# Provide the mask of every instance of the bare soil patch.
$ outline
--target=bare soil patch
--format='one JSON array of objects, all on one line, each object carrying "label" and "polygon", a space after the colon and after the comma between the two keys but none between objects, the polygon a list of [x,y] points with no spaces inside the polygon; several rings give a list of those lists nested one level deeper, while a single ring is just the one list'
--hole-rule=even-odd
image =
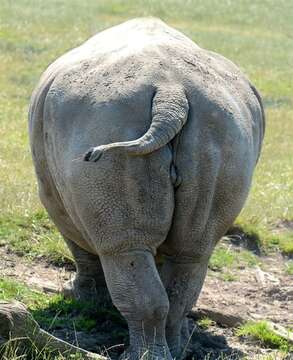
[{"label": "bare soil patch", "polygon": [[[293,291],[292,276],[286,274],[284,260],[281,255],[275,254],[274,256],[262,257],[262,267],[243,268],[237,270],[237,281],[225,281],[217,276],[217,272],[210,270],[207,277],[197,306],[208,308],[221,312],[239,315],[244,318],[256,320],[269,320],[291,329],[293,328]],[[226,356],[230,359],[237,359],[247,357],[251,359],[261,359],[260,355],[276,353],[274,350],[264,348],[253,340],[242,340],[237,337],[233,328],[227,328],[214,324],[207,329],[203,329],[190,319],[190,328],[194,332],[190,344],[190,359],[196,354],[196,359],[203,359],[208,353],[210,360],[217,359],[221,356]],[[104,311],[99,316],[99,321],[97,326],[89,331],[79,331],[70,329],[64,325],[54,329],[54,335],[86,349],[108,355],[112,358],[116,358],[124,349],[127,343],[127,326],[121,319],[117,322],[119,315],[114,308]],[[29,261],[10,252],[3,246],[0,250],[0,276],[22,282],[33,288],[49,292],[57,292],[62,288],[62,284],[75,274],[72,270],[47,264],[43,259],[36,261]],[[97,312],[92,314],[97,317]]]},{"label": "bare soil patch", "polygon": [[200,298],[198,302],[198,306],[202,306],[209,307],[216,310],[240,315],[244,318],[250,318],[256,320],[269,320],[280,324],[289,328],[293,326],[293,290],[292,277],[284,272],[285,267],[282,255],[276,254],[274,256],[266,257],[262,257],[262,268],[256,267],[250,268],[246,267],[237,271],[237,280],[233,281],[224,281],[218,278],[215,272],[210,271],[206,279]]}]

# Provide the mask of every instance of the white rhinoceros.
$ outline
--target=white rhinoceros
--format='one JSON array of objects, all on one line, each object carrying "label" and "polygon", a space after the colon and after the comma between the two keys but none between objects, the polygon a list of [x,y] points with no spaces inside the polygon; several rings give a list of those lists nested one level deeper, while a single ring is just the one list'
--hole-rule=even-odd
[{"label": "white rhinoceros", "polygon": [[[134,19],[97,34],[82,45],[59,58],[45,71],[32,97],[30,111],[30,135],[33,158],[39,185],[40,197],[50,216],[64,237],[75,259],[77,271],[76,279],[65,287],[66,293],[81,299],[91,299],[104,295],[107,285],[113,302],[128,322],[130,338],[129,357],[136,360],[147,348],[151,356],[170,359],[179,355],[186,341],[186,315],[198,297],[206,274],[208,261],[216,243],[231,225],[243,206],[249,190],[254,169],[259,156],[264,132],[264,114],[260,97],[254,87],[232,62],[213,52],[202,49],[185,36],[157,19]],[[162,254],[165,260],[159,275],[154,259],[157,254]]]}]

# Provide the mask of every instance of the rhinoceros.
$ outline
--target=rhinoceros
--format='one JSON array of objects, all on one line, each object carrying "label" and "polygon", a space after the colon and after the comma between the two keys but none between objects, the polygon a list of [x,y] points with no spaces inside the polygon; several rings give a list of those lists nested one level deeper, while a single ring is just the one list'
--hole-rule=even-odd
[{"label": "rhinoceros", "polygon": [[[264,134],[265,120],[261,98],[256,89],[234,64],[219,54],[202,49],[187,37],[158,19],[140,17],[101,32],[59,58],[49,66],[42,76],[32,96],[29,117],[29,127],[32,155],[38,181],[40,199],[68,245],[75,260],[77,271],[75,279],[64,286],[64,294],[83,300],[98,300],[110,294],[112,301],[127,321],[129,330],[129,347],[126,354],[131,359],[138,359],[145,351],[159,359],[170,359],[179,356],[189,336],[186,324],[186,315],[197,300],[205,278],[209,259],[217,242],[225,233],[240,212],[248,195],[254,169],[258,160]],[[155,260],[157,254],[164,258],[163,264],[158,271]]]}]

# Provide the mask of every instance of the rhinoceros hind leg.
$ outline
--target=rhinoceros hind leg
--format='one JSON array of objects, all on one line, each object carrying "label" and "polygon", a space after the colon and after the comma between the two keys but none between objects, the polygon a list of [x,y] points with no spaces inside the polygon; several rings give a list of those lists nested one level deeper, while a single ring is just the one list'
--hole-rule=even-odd
[{"label": "rhinoceros hind leg", "polygon": [[107,284],[114,304],[125,318],[128,324],[130,346],[122,357],[133,360],[137,360],[142,358],[162,360],[171,360],[172,358],[165,337],[165,327],[169,306],[167,294],[157,271],[153,255],[149,251],[137,250],[134,250],[110,256],[101,256],[101,260],[105,273]]},{"label": "rhinoceros hind leg", "polygon": [[166,326],[166,337],[173,358],[185,357],[184,356],[191,340],[186,316],[188,312],[196,302],[201,290],[206,273],[208,260],[207,258],[203,259],[198,259],[198,262],[188,262],[176,257],[175,259],[167,258],[161,270],[161,277],[166,289],[169,298],[170,308]]},{"label": "rhinoceros hind leg", "polygon": [[92,302],[96,304],[107,304],[111,303],[111,299],[107,287],[99,256],[90,253],[80,247],[72,241],[67,238],[64,238],[74,258],[77,272],[74,278],[66,282],[63,287],[63,293],[65,297],[83,301]]}]

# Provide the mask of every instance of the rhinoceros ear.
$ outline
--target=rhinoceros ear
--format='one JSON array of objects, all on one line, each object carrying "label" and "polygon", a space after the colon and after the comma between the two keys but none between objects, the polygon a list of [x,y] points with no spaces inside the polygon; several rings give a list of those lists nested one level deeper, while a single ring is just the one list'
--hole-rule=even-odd
[{"label": "rhinoceros ear", "polygon": [[132,141],[112,143],[91,148],[86,153],[83,158],[86,161],[90,161],[94,162],[99,160],[104,152],[108,151],[117,150],[132,155],[146,155],[168,144],[180,131],[188,119],[189,105],[185,94],[184,89],[176,87],[169,87],[162,89],[158,89],[153,97],[152,108],[152,120],[151,125],[147,132],[140,138]]}]

